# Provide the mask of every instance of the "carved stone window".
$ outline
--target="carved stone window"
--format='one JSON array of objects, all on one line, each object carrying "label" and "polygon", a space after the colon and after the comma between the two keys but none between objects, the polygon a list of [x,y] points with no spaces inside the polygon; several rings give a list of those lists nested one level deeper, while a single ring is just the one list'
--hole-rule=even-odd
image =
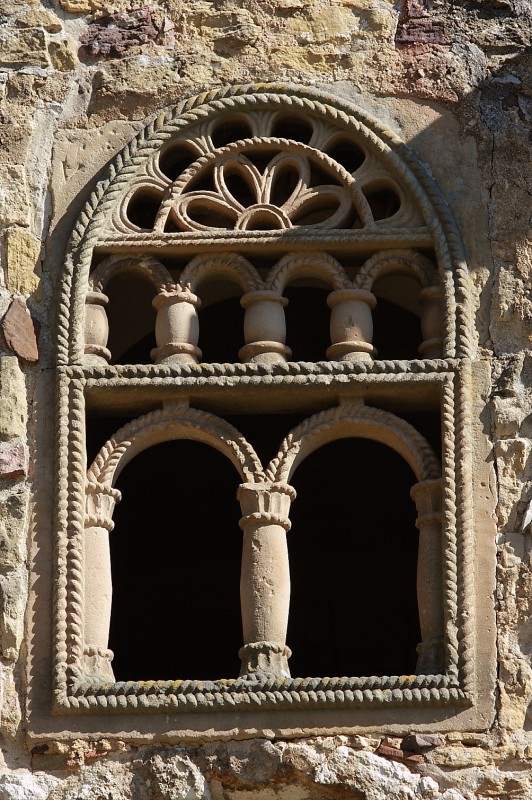
[{"label": "carved stone window", "polygon": [[[484,475],[473,425],[484,378],[473,356],[468,273],[454,221],[434,182],[394,134],[347,102],[309,90],[238,88],[201,95],[162,112],[118,156],[80,215],[68,248],[57,330],[57,486],[53,713],[75,715],[76,730],[143,731],[149,719],[150,734],[184,736],[189,731],[230,735],[236,728],[284,732],[386,726],[390,729],[484,727],[491,713],[492,652],[489,635],[489,592],[477,571],[490,558],[482,543],[488,520],[473,499],[472,470]],[[240,673],[208,681],[181,674],[176,662],[174,680],[115,681],[109,644],[112,591],[110,548],[119,475],[143,450],[180,439],[201,442],[225,456],[239,474],[242,540],[240,586],[243,635]],[[313,452],[350,439],[365,439],[395,451],[411,469],[419,542],[416,579],[420,637],[415,675],[291,676],[287,629],[290,613],[290,532],[294,473]],[[266,430],[268,415],[298,414],[299,423],[277,442],[277,454],[266,464],[232,420],[249,418]],[[85,434],[103,416],[110,431],[87,464]],[[222,353],[231,329],[237,345],[225,364],[207,359],[203,352]],[[333,570],[342,553],[342,537],[334,554],[324,546],[323,569]],[[433,441],[415,424],[420,414],[432,420]],[[156,531],[149,531],[144,546],[155,547]],[[383,498],[394,475],[383,476]],[[320,319],[329,323],[313,340]],[[179,556],[186,559],[186,531]],[[213,605],[213,626],[222,624]]]}]

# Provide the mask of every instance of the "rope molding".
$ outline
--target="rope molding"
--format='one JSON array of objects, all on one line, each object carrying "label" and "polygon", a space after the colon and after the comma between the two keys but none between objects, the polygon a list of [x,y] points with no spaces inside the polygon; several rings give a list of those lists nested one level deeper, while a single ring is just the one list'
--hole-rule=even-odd
[{"label": "rope molding", "polygon": [[[468,370],[458,366],[473,355],[470,284],[459,235],[450,211],[430,175],[395,134],[345,100],[313,90],[284,85],[231,87],[204,93],[166,109],[148,123],[114,160],[105,179],[97,184],[78,219],[68,247],[57,321],[57,486],[55,555],[54,696],[57,711],[123,709],[152,711],[173,709],[330,707],[353,708],[378,706],[471,705],[474,683],[472,651],[474,619],[460,611],[470,590],[467,583],[471,568],[471,450],[469,442]],[[253,682],[248,679],[212,682],[89,683],[83,673],[83,540],[85,473],[84,426],[84,392],[99,388],[191,386],[200,389],[215,386],[222,375],[231,377],[233,386],[296,383],[304,386],[325,381],[330,384],[383,383],[414,380],[442,383],[442,420],[447,435],[443,461],[444,495],[445,580],[444,592],[447,669],[446,675],[366,678],[316,678]],[[412,236],[428,230],[436,252],[446,304],[444,331],[445,351],[454,357],[434,360],[263,364],[138,365],[81,367],[81,338],[84,300],[93,250],[132,241],[136,248],[165,246],[163,237],[130,236],[113,238],[105,233],[106,219],[141,166],[180,130],[218,112],[262,106],[294,108],[330,119],[350,132],[357,131],[412,194],[424,213],[427,229],[368,231],[375,244],[394,236],[412,248]],[[411,250],[400,251],[396,249],[376,254],[370,266],[403,258],[416,263],[421,281],[430,273],[430,262]],[[139,257],[115,251],[90,281],[101,288],[117,264]],[[166,280],[166,269],[153,257],[143,254],[141,266]],[[343,278],[331,257],[331,275],[340,284]],[[292,268],[289,260],[312,258],[302,253],[285,258],[287,270]],[[334,232],[335,241],[348,241],[355,237]],[[193,275],[206,257],[198,257],[190,271]],[[236,237],[228,237],[236,247]]]}]

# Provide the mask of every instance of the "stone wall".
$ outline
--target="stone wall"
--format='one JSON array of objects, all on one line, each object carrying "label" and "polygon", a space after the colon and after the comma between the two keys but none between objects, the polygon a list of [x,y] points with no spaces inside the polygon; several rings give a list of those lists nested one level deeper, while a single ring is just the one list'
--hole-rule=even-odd
[{"label": "stone wall", "polygon": [[[364,799],[476,800],[480,798],[532,798],[532,565],[531,436],[532,362],[530,355],[531,204],[530,127],[532,116],[532,2],[528,0],[218,0],[160,0],[147,5],[116,0],[3,0],[0,16],[0,312],[0,656],[0,800],[104,800],[192,800],[196,798],[323,798],[342,795]],[[27,597],[39,589],[39,576],[30,577],[32,524],[43,463],[35,461],[37,433],[50,424],[53,306],[67,233],[105,165],[154,111],[187,96],[229,83],[259,83],[269,81],[317,86],[357,102],[395,130],[430,168],[446,196],[461,226],[477,300],[478,353],[492,364],[493,383],[488,428],[495,463],[498,535],[498,688],[496,720],[486,732],[396,738],[373,734],[287,741],[259,739],[181,747],[158,745],[147,747],[102,739],[31,745],[26,736],[25,666],[28,653],[24,638]]]}]

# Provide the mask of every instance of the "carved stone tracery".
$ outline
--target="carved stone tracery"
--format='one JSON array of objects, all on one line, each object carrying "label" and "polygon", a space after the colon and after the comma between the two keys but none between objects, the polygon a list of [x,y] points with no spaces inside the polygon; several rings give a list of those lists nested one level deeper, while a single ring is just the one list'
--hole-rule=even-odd
[{"label": "carved stone tracery", "polygon": [[[466,425],[463,391],[452,408],[456,359],[466,359],[471,350],[467,274],[456,229],[438,190],[395,135],[345,102],[313,92],[274,87],[268,92],[239,87],[203,95],[160,114],[118,157],[107,180],[98,185],[74,231],[68,257],[58,329],[58,363],[68,403],[60,395],[58,485],[68,481],[68,496],[58,496],[58,547],[59,579],[56,619],[56,700],[58,708],[210,708],[305,705],[355,708],[388,702],[397,705],[468,704],[472,696],[470,659],[473,646],[470,624],[456,613],[468,590],[457,568],[457,553],[468,553],[470,529],[466,511],[456,514],[456,505],[464,499],[461,463],[453,459],[454,414]],[[243,542],[241,593],[244,636],[241,679],[222,683],[161,682],[148,689],[133,683],[113,684],[107,640],[111,593],[108,545],[114,504],[121,498],[113,485],[122,466],[144,447],[173,438],[195,438],[221,450],[240,472]],[[286,546],[290,505],[295,496],[288,482],[299,461],[324,443],[349,436],[366,436],[396,449],[412,467],[418,481],[411,491],[417,507],[420,538],[417,592],[422,634],[417,677],[289,679],[286,627],[289,611],[289,566]],[[250,444],[220,417],[179,404],[139,416],[109,439],[86,474],[85,512],[78,478],[83,472],[83,389],[88,395],[130,387],[161,403],[170,384],[177,393],[191,386],[215,405],[214,383],[231,375],[231,392],[275,382],[305,392],[320,382],[335,387],[328,410],[310,416],[282,442],[277,456],[265,470]],[[143,275],[156,291],[153,304],[156,310],[154,365],[109,366],[105,286],[112,277],[127,273]],[[417,307],[422,329],[421,360],[380,362],[371,339],[380,279],[407,275],[420,288],[410,304]],[[389,411],[340,398],[342,381],[363,394],[367,387],[404,386],[419,376],[443,393],[444,475],[431,448],[414,428]],[[286,336],[284,290],[288,285],[315,281],[327,287],[331,321],[330,364],[293,364]],[[236,285],[245,314],[239,365],[211,365],[200,362],[198,311],[205,285],[221,277]],[[269,267],[259,266],[264,255],[274,254]],[[276,586],[273,596],[264,591],[265,584]]]}]

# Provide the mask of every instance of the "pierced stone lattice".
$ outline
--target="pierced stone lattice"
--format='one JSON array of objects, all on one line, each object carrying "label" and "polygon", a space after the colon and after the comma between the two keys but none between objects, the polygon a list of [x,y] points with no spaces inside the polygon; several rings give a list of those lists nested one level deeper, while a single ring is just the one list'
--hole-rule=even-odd
[{"label": "pierced stone lattice", "polygon": [[[348,103],[313,91],[274,87],[224,89],[186,101],[156,117],[118,157],[105,181],[98,185],[74,231],[67,259],[59,323],[58,466],[56,640],[55,696],[57,710],[199,710],[260,707],[369,708],[376,706],[453,706],[453,714],[473,703],[473,616],[468,602],[471,536],[468,513],[470,453],[454,446],[455,416],[465,436],[467,398],[460,388],[467,374],[470,339],[467,273],[455,225],[435,185],[396,136]],[[246,554],[243,616],[248,625],[242,656],[244,678],[215,682],[112,683],[105,618],[93,635],[85,585],[101,580],[90,546],[105,562],[113,507],[119,497],[110,480],[102,480],[95,461],[84,486],[83,397],[119,408],[129,389],[148,412],[109,440],[101,452],[107,455],[135,443],[135,429],[164,417],[170,430],[208,422],[209,437],[219,436],[228,452],[240,451],[255,464],[239,490]],[[421,540],[420,548],[423,638],[417,676],[289,680],[284,632],[288,598],[263,618],[264,629],[253,629],[253,581],[262,566],[254,561],[251,539],[257,537],[288,567],[285,555],[289,508],[295,494],[287,483],[290,463],[308,446],[317,447],[333,432],[337,437],[378,433],[415,465],[418,483],[413,489]],[[297,391],[300,402],[333,407],[309,418],[287,438],[265,472],[247,443],[222,420],[186,406],[191,393],[216,412],[220,379],[227,378],[235,398],[255,387]],[[157,347],[151,352],[156,365],[109,366],[105,287],[112,278],[129,271],[145,277],[155,296]],[[417,309],[422,321],[421,361],[373,361],[372,314],[379,280],[395,274],[410,276],[418,285]],[[246,313],[240,364],[214,365],[200,363],[197,314],[205,285],[221,277],[237,284]],[[292,363],[285,333],[283,290],[292,282],[317,281],[327,286],[331,320],[330,362]],[[444,472],[421,435],[391,413],[343,398],[343,391],[391,399],[405,391],[405,406],[418,389],[442,397]]]}]

